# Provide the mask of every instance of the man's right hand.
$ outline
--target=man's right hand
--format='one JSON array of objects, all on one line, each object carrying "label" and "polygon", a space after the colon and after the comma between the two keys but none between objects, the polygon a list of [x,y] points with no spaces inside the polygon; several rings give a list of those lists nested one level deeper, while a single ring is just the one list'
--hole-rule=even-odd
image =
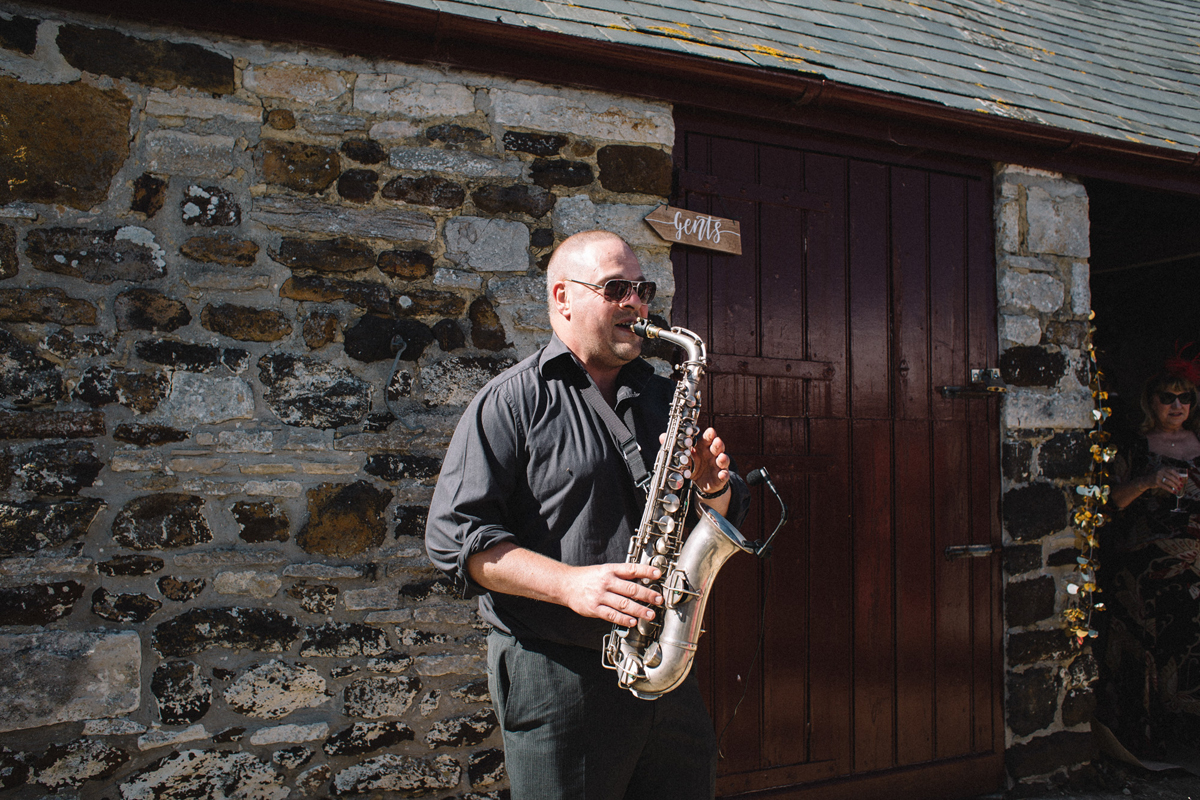
[{"label": "man's right hand", "polygon": [[642,583],[642,579],[657,580],[661,574],[657,568],[641,564],[620,563],[585,566],[571,566],[510,543],[502,543],[470,557],[467,566],[473,580],[488,590],[565,605],[582,616],[597,618],[628,627],[636,624],[639,619],[653,620],[656,611],[648,606],[663,604],[663,596]]}]

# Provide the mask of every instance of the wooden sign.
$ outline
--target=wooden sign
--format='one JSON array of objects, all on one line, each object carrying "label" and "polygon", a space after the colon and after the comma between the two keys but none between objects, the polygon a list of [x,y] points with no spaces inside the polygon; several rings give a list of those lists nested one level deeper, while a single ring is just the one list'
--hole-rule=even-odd
[{"label": "wooden sign", "polygon": [[660,206],[643,219],[665,240],[738,255],[742,253],[740,223],[735,220],[721,218],[669,206]]}]

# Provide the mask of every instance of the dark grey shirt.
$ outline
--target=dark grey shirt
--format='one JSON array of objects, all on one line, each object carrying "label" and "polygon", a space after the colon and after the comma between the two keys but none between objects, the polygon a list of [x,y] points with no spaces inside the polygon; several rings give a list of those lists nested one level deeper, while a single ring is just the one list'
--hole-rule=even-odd
[{"label": "dark grey shirt", "polygon": [[[465,597],[478,596],[482,619],[521,640],[542,639],[599,649],[612,623],[580,616],[563,606],[484,590],[468,576],[468,558],[507,540],[573,566],[625,562],[629,540],[639,524],[645,497],[635,487],[627,466],[603,420],[581,393],[592,380],[556,335],[546,347],[489,382],[467,407],[449,446],[428,515],[425,545],[434,564],[449,575]],[[627,424],[631,416],[647,469],[651,471],[659,448],[658,435],[666,430],[675,383],[654,373],[650,364],[639,358],[625,366],[619,375],[616,411]],[[730,508],[730,521],[738,525],[749,507],[749,492],[740,478],[735,478]]]}]

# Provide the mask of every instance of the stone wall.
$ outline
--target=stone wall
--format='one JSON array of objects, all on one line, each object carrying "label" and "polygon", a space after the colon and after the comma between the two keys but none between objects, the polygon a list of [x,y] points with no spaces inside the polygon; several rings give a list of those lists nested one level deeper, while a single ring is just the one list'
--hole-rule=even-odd
[{"label": "stone wall", "polygon": [[1091,462],[1089,433],[1094,425],[1087,338],[1090,303],[1088,259],[1090,252],[1087,196],[1081,184],[1064,176],[1009,166],[999,169],[996,176],[997,254],[1001,376],[1009,388],[1002,402],[1002,507],[1005,579],[1007,761],[1010,777],[1020,782],[1059,778],[1095,755],[1088,722],[1095,706],[1091,686],[1096,677],[1096,663],[1086,647],[1078,650],[1063,623],[1064,580],[1074,572],[1078,555],[1070,516],[1078,499],[1074,489],[1087,476]]},{"label": "stone wall", "polygon": [[423,554],[423,521],[442,453],[463,406],[486,380],[548,339],[543,269],[554,244],[577,230],[604,227],[628,236],[662,291],[656,314],[672,302],[669,250],[640,220],[670,191],[671,108],[626,98],[340,55],[57,14],[26,3],[0,2],[0,671],[0,787],[4,797],[267,798],[392,793],[464,798],[505,796],[500,744],[483,677],[483,634],[472,603],[456,599]]}]

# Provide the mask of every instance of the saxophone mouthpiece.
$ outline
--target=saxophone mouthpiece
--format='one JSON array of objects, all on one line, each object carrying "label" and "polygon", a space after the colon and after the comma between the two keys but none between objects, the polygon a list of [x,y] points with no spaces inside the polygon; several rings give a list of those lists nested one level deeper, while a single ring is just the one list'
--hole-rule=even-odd
[{"label": "saxophone mouthpiece", "polygon": [[643,318],[639,318],[629,326],[634,333],[644,338],[652,338],[658,327],[653,325],[648,319]]}]

